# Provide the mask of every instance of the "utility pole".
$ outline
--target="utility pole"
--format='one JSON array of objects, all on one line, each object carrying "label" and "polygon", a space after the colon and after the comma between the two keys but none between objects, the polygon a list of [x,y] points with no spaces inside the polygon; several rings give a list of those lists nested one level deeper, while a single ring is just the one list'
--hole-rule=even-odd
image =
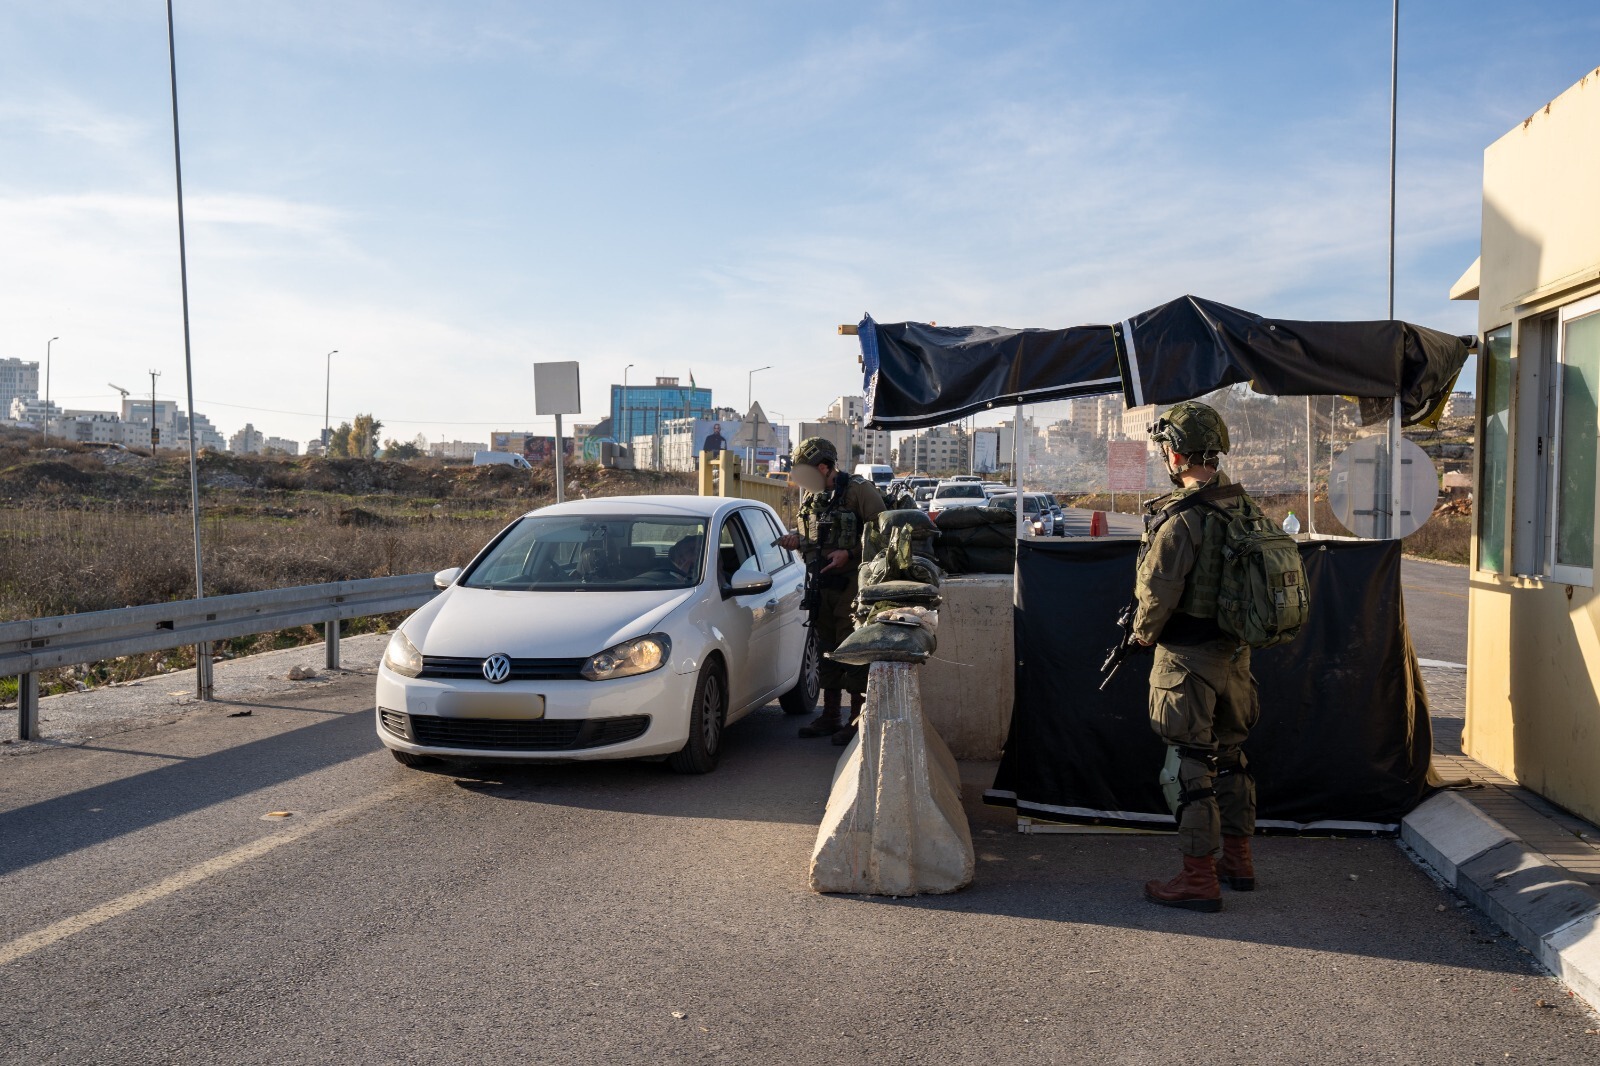
[{"label": "utility pole", "polygon": [[50,414],[50,384],[51,348],[53,344],[60,337],[53,337],[47,342],[44,417],[43,443],[47,448]]},{"label": "utility pole", "polygon": [[150,417],[151,424],[150,439],[152,454],[156,451],[159,440],[156,419],[156,380],[162,373],[153,368],[150,372],[152,390],[151,394]]},{"label": "utility pole", "polygon": [[331,439],[330,416],[329,416],[331,397],[331,354],[337,354],[339,350],[333,350],[328,352],[325,358],[325,421],[322,439],[322,458],[328,458],[329,446]]}]

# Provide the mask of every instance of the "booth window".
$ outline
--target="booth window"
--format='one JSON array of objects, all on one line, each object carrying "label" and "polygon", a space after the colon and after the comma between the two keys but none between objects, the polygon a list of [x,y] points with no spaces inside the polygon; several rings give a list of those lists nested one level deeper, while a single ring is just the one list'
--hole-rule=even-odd
[{"label": "booth window", "polygon": [[1511,376],[1511,329],[1509,325],[1485,333],[1483,387],[1480,403],[1482,463],[1475,504],[1478,516],[1478,569],[1498,573],[1505,572],[1507,489]]},{"label": "booth window", "polygon": [[1597,460],[1597,417],[1600,413],[1600,295],[1569,305],[1561,310],[1558,352],[1560,371],[1557,380],[1559,395],[1553,454],[1555,490],[1553,494],[1551,576],[1558,580],[1590,586],[1593,579]]}]

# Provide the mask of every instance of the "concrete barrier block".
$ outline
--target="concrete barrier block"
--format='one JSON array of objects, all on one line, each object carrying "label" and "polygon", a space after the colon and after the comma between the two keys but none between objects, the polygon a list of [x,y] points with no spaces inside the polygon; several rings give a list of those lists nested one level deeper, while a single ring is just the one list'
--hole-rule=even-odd
[{"label": "concrete barrier block", "polygon": [[1401,820],[1401,839],[1451,884],[1456,884],[1459,865],[1515,838],[1512,833],[1460,795],[1442,791],[1421,804]]},{"label": "concrete barrier block", "polygon": [[1565,983],[1592,1007],[1600,1007],[1600,912],[1572,923],[1546,938],[1541,960]]},{"label": "concrete barrier block", "polygon": [[925,718],[960,760],[993,760],[999,758],[1008,735],[1014,694],[1013,579],[1009,574],[951,576],[942,585],[937,657],[922,666],[920,681]]},{"label": "concrete barrier block", "polygon": [[972,882],[974,853],[965,813],[961,806],[959,773],[954,757],[921,712],[917,665],[879,662],[871,667],[867,696],[857,736],[841,758],[813,852],[809,877],[813,890],[899,896],[957,891]]}]

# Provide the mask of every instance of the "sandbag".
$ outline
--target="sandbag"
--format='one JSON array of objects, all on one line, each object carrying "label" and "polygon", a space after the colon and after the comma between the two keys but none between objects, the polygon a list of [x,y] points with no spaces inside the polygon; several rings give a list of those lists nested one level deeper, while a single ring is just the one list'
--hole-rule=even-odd
[{"label": "sandbag", "polygon": [[1012,573],[1015,566],[1016,553],[1014,545],[1007,548],[976,547],[968,546],[965,550],[965,562],[968,573]]},{"label": "sandbag", "polygon": [[941,533],[984,526],[1008,526],[1015,530],[1016,517],[1013,512],[1001,508],[989,507],[959,507],[941,511],[934,521],[934,525]]},{"label": "sandbag", "polygon": [[887,536],[897,528],[906,528],[914,532],[922,532],[931,537],[938,536],[938,528],[925,511],[913,508],[884,511],[879,514],[877,521],[878,529]]},{"label": "sandbag", "polygon": [[874,622],[854,630],[828,657],[832,660],[850,665],[863,665],[875,662],[899,662],[922,663],[936,651],[936,638],[931,630],[919,624],[904,624],[888,622]]},{"label": "sandbag", "polygon": [[938,607],[942,601],[938,588],[930,584],[907,581],[889,581],[862,587],[858,594],[858,603],[868,605],[883,601],[892,601],[907,606]]},{"label": "sandbag", "polygon": [[865,563],[858,569],[858,587],[865,587],[895,580],[901,580],[938,586],[946,576],[944,570],[931,558],[919,555],[912,558],[906,567],[897,567],[887,556],[880,556]]}]

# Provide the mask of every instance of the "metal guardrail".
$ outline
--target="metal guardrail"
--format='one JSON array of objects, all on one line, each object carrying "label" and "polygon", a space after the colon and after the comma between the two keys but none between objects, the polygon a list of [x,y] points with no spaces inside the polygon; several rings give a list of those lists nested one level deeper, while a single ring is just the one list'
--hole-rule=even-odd
[{"label": "metal guardrail", "polygon": [[[323,624],[327,668],[339,668],[339,621],[411,609],[424,604],[436,594],[432,574],[414,574],[286,588],[5,623],[0,623],[0,676],[18,676],[18,732],[20,739],[35,739],[38,731],[38,671],[191,645],[198,646],[197,660],[209,663],[210,642],[310,624]],[[198,694],[201,699],[211,699],[209,670],[199,671]]]}]

